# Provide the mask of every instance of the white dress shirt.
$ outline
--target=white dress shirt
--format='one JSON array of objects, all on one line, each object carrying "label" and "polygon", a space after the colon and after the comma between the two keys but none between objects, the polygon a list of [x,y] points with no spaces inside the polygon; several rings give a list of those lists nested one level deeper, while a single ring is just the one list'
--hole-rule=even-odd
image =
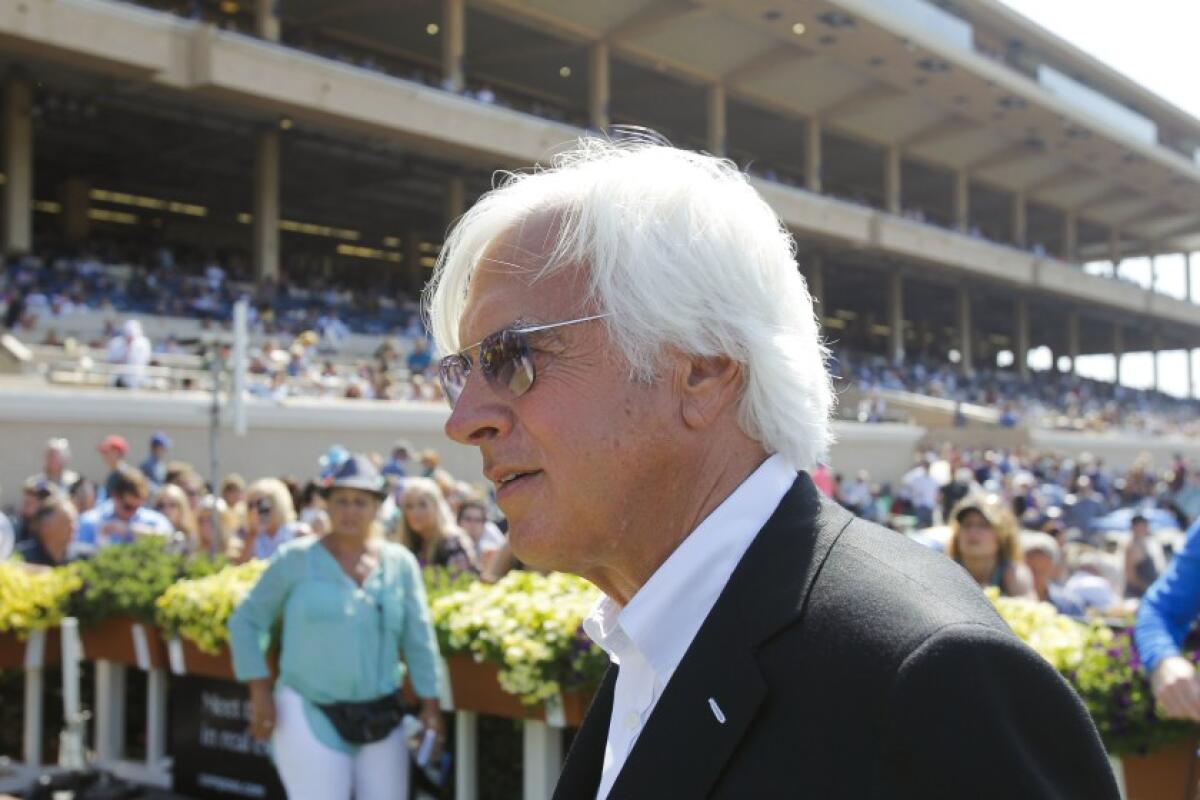
[{"label": "white dress shirt", "polygon": [[673,674],[748,547],[794,483],[797,470],[780,454],[770,456],[678,546],[624,608],[605,596],[584,623],[584,630],[619,666],[597,800],[605,800],[636,741]]}]

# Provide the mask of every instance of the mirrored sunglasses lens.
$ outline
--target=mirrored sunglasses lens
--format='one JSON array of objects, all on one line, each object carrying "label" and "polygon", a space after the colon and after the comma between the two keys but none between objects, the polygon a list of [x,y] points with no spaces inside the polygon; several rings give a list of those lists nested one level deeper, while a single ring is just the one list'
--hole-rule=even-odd
[{"label": "mirrored sunglasses lens", "polygon": [[464,389],[467,375],[467,370],[462,358],[458,356],[452,356],[442,360],[439,371],[439,376],[444,394],[451,407],[455,406]]},{"label": "mirrored sunglasses lens", "polygon": [[515,356],[506,366],[507,375],[504,381],[513,395],[519,397],[530,389],[534,380],[534,371],[532,361],[528,355],[522,354]]}]

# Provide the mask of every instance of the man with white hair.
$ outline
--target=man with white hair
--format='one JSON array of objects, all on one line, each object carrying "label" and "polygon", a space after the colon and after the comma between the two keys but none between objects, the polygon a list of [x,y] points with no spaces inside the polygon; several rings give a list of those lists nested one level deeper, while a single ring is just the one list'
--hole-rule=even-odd
[{"label": "man with white hair", "polygon": [[832,391],[810,296],[796,266],[793,243],[777,216],[730,163],[643,140],[615,143],[589,138],[544,170],[510,177],[463,216],[444,246],[426,305],[439,348],[442,385],[453,408],[445,429],[453,440],[479,448],[517,556],[533,566],[580,573],[605,593],[585,627],[613,662],[572,745],[555,798],[856,797],[1115,798],[1119,796],[1097,733],[1079,700],[1052,667],[1013,636],[963,570],[901,536],[856,518],[819,494],[807,474],[829,446]]}]

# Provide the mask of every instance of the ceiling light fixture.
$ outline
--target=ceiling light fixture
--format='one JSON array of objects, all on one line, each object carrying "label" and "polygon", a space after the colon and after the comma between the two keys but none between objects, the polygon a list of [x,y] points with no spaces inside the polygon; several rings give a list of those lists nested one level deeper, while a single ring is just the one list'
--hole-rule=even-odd
[{"label": "ceiling light fixture", "polygon": [[800,22],[796,22],[792,27],[792,31],[795,35],[800,36],[804,34],[807,29],[805,25]]},{"label": "ceiling light fixture", "polygon": [[439,33],[440,29],[438,24],[434,22],[429,22],[426,26],[425,30],[428,36],[435,36]]},{"label": "ceiling light fixture", "polygon": [[563,66],[558,70],[560,77],[564,78],[568,78],[571,76],[572,72],[571,68],[568,66]]}]

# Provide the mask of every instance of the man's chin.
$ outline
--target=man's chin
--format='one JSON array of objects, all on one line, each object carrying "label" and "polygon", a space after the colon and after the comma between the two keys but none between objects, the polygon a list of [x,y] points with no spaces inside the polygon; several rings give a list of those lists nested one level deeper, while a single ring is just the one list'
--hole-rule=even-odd
[{"label": "man's chin", "polygon": [[547,531],[530,530],[527,526],[516,525],[511,527],[508,533],[508,540],[513,553],[525,566],[538,570],[555,571],[571,571],[568,559],[564,558],[561,547],[556,545],[557,536]]}]

